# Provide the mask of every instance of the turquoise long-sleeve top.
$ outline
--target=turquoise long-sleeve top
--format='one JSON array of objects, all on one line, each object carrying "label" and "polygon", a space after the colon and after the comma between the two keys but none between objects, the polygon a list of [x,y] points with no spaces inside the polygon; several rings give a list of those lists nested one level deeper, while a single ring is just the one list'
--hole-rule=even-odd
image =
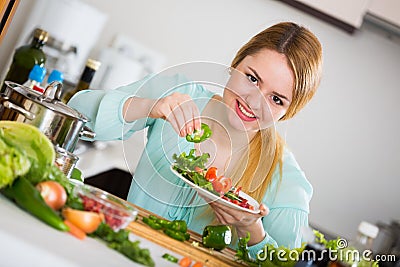
[{"label": "turquoise long-sleeve top", "polygon": [[[127,200],[141,207],[157,214],[169,220],[185,220],[189,228],[201,234],[205,226],[211,224],[215,217],[208,205],[197,193],[171,171],[172,155],[190,151],[194,145],[178,135],[169,123],[161,119],[144,118],[133,122],[126,122],[123,118],[123,105],[128,98],[133,96],[157,99],[176,91],[190,95],[198,106],[200,113],[214,93],[208,90],[200,84],[188,81],[179,75],[161,77],[157,76],[149,76],[137,82],[112,90],[89,90],[81,91],[72,98],[68,104],[89,118],[87,125],[96,132],[96,140],[124,140],[128,138],[136,131],[147,128],[147,143],[137,166],[129,192]],[[270,210],[269,214],[262,219],[266,235],[262,242],[249,247],[250,253],[255,258],[258,251],[263,250],[265,243],[292,248],[301,246],[302,241],[301,228],[308,225],[309,204],[312,194],[312,187],[301,170],[292,153],[286,148],[283,156],[282,177],[276,169],[272,181],[264,196],[262,201]],[[135,147],[128,149],[125,153],[135,153]]]}]

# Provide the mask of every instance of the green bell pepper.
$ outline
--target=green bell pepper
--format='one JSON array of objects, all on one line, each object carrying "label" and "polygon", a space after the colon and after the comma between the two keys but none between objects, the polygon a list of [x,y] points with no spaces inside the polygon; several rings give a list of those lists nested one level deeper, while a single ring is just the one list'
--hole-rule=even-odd
[{"label": "green bell pepper", "polygon": [[155,221],[149,218],[145,217],[144,218],[143,216],[142,221],[153,229],[158,230],[162,229],[162,225],[161,225]]},{"label": "green bell pepper", "polygon": [[202,238],[202,242],[204,246],[208,248],[212,248],[217,250],[221,250],[227,247],[231,242],[232,233],[230,227],[226,225],[209,225],[204,228]]},{"label": "green bell pepper", "polygon": [[190,240],[190,235],[187,231],[187,225],[186,221],[182,220],[175,220],[171,221],[164,219],[159,218],[153,215],[149,215],[148,217],[143,217],[142,220],[143,222],[152,228],[156,230],[163,230],[164,233],[170,237],[180,241]]},{"label": "green bell pepper", "polygon": [[174,263],[178,263],[179,259],[174,256],[167,253],[166,253],[162,255],[162,259],[163,258],[169,261]]},{"label": "green bell pepper", "polygon": [[180,232],[185,233],[187,232],[187,226],[186,221],[182,220],[173,220],[175,221],[170,221],[172,222],[168,225],[168,229],[169,229]]},{"label": "green bell pepper", "polygon": [[[190,134],[186,135],[186,140],[189,142],[199,143],[204,141],[209,138],[212,134],[212,132],[208,125],[204,123],[201,123],[201,131],[195,130],[193,134],[191,136]],[[203,133],[202,134],[202,135],[199,134]]]},{"label": "green bell pepper", "polygon": [[183,233],[179,231],[175,231],[171,229],[164,229],[163,232],[168,236],[179,241],[183,241],[182,242],[189,239],[190,237],[191,236],[187,233]]}]

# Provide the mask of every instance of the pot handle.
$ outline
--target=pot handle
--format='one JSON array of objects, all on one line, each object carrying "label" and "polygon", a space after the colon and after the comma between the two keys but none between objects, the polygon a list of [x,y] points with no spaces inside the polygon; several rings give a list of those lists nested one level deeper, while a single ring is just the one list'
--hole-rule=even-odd
[{"label": "pot handle", "polygon": [[35,114],[32,113],[17,105],[9,101],[8,102],[9,98],[6,96],[1,95],[1,99],[2,105],[6,108],[11,109],[18,112],[30,120],[34,120],[35,118]]},{"label": "pot handle", "polygon": [[53,81],[46,87],[44,93],[43,93],[41,98],[44,99],[44,98],[53,99],[59,101],[61,101],[62,85],[61,83],[57,81]]},{"label": "pot handle", "polygon": [[79,134],[79,137],[85,137],[90,139],[94,139],[96,135],[96,133],[92,131],[89,127],[86,126],[85,125]]}]

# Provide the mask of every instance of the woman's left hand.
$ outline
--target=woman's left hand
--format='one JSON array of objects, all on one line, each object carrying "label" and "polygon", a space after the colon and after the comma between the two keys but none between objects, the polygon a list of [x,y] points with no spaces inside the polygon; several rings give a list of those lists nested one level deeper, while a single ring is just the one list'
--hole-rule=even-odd
[{"label": "woman's left hand", "polygon": [[209,203],[209,204],[213,209],[217,218],[221,224],[230,225],[235,227],[239,237],[245,237],[248,231],[250,234],[250,238],[249,245],[255,244],[261,242],[264,238],[266,234],[262,223],[261,218],[269,214],[269,209],[263,204],[260,205],[260,212],[256,214],[244,211],[229,207],[218,202],[214,201]]}]

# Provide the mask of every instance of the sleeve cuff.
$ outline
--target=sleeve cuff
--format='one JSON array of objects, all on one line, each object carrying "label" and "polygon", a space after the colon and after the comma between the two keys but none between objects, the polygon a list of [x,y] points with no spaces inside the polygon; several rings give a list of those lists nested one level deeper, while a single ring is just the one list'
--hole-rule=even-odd
[{"label": "sleeve cuff", "polygon": [[263,251],[266,244],[271,244],[276,247],[278,247],[276,242],[267,232],[266,235],[262,241],[258,243],[248,247],[250,256],[251,257],[254,259],[257,259],[257,256],[260,251]]}]

